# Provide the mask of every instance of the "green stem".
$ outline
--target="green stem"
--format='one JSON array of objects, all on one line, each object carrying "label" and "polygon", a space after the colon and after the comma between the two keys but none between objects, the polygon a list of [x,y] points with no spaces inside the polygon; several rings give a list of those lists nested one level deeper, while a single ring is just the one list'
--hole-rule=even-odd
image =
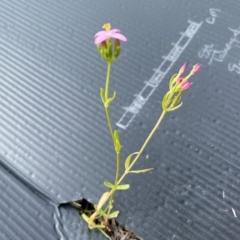
[{"label": "green stem", "polygon": [[[163,119],[167,112],[163,110],[163,111],[157,122],[152,130],[145,141],[137,155],[132,162],[129,167],[125,171],[121,177],[117,182],[117,186],[118,186],[129,172],[133,166],[139,158],[142,153],[152,137],[161,123]],[[109,192],[109,197],[111,198],[115,191],[116,190],[115,187]],[[91,216],[95,216],[94,217],[98,214],[98,211],[97,211]],[[102,206],[107,202],[108,198],[102,203]]]},{"label": "green stem", "polygon": [[129,172],[133,166],[139,158],[147,145],[154,134],[161,123],[164,117],[167,112],[165,111],[163,111],[157,122],[152,130],[145,141],[137,155],[132,162],[129,167],[125,171],[121,177],[118,181],[118,186],[124,178]]},{"label": "green stem", "polygon": [[108,108],[105,107],[105,111],[107,120],[110,133],[113,143],[114,147],[115,146],[115,142],[113,132],[111,121],[111,120]]},{"label": "green stem", "polygon": [[107,225],[111,209],[112,209],[112,203],[114,196],[116,190],[118,185],[118,181],[120,169],[120,152],[116,152],[116,174],[115,178],[114,187],[112,190],[112,195],[111,193],[110,198],[108,204],[108,210],[105,220],[105,225]]},{"label": "green stem", "polygon": [[[109,100],[108,99],[109,91],[110,80],[111,68],[111,63],[108,63],[107,72],[106,78],[105,93],[105,101]],[[110,133],[113,143],[114,147],[115,146],[115,142],[113,132],[111,121],[110,115],[109,112],[108,107],[104,106],[105,107],[105,111],[107,120]]]},{"label": "green stem", "polygon": [[111,63],[106,63],[108,64],[107,71],[106,81],[105,90],[105,102],[108,98],[109,90],[110,79],[111,67]]},{"label": "green stem", "polygon": [[[107,225],[108,220],[112,206],[112,205],[114,194],[117,188],[117,184],[119,176],[120,166],[120,152],[116,152],[116,173],[114,185],[113,192],[110,197],[108,204],[108,210],[105,223]],[[110,80],[111,68],[111,63],[108,63],[106,80],[105,91],[105,101],[109,100],[108,99],[109,91]],[[112,127],[111,120],[108,107],[105,106],[105,111],[108,124],[114,147],[115,147],[115,141]]]}]

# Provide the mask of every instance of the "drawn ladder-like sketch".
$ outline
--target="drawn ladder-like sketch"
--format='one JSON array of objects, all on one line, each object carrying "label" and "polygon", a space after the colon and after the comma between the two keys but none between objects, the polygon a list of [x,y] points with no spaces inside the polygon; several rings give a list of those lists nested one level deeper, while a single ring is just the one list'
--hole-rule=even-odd
[{"label": "drawn ladder-like sketch", "polygon": [[154,73],[148,81],[144,81],[145,85],[138,95],[134,95],[136,97],[130,106],[124,108],[125,112],[120,119],[116,124],[119,128],[126,129],[130,124],[139,112],[158,86],[182,53],[188,45],[201,26],[202,22],[198,23],[188,20],[189,25],[185,32],[180,32],[181,36],[177,42],[173,44],[173,48],[171,50],[168,55],[163,57],[163,61],[157,69],[154,69]]}]

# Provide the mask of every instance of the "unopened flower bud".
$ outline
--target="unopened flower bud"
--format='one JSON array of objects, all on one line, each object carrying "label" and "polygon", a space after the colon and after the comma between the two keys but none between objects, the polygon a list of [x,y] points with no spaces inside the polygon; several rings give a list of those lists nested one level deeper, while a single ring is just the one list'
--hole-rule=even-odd
[{"label": "unopened flower bud", "polygon": [[182,67],[180,69],[178,73],[175,78],[176,80],[176,82],[180,82],[182,79],[183,74],[187,66],[187,63],[184,63]]},{"label": "unopened flower bud", "polygon": [[198,72],[201,68],[202,65],[201,64],[197,64],[195,65],[194,65],[190,73],[192,75],[193,75]]},{"label": "unopened flower bud", "polygon": [[120,45],[120,40],[119,39],[115,39],[114,42],[114,47],[119,47]]},{"label": "unopened flower bud", "polygon": [[114,44],[114,59],[115,59],[119,56],[121,49],[120,45],[120,41],[117,39],[115,39]]},{"label": "unopened flower bud", "polygon": [[187,66],[187,63],[184,63],[184,64],[180,69],[178,74],[181,75],[183,74]]},{"label": "unopened flower bud", "polygon": [[180,77],[179,76],[177,80],[176,78],[176,82],[178,83],[181,83],[182,82],[184,78],[181,76]]},{"label": "unopened flower bud", "polygon": [[100,44],[102,48],[106,48],[106,41],[101,42]]},{"label": "unopened flower bud", "polygon": [[181,88],[183,91],[189,89],[190,87],[190,86],[194,83],[190,82],[186,81],[188,82],[184,82],[181,87]]}]

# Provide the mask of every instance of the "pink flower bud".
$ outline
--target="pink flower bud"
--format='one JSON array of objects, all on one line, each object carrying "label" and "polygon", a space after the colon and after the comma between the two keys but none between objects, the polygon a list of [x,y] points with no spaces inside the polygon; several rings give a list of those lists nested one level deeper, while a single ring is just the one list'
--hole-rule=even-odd
[{"label": "pink flower bud", "polygon": [[187,63],[184,63],[184,64],[180,69],[178,74],[181,75],[183,74],[187,66]]},{"label": "pink flower bud", "polygon": [[195,65],[194,65],[190,73],[192,75],[193,75],[198,72],[201,68],[202,65],[201,64],[197,64]]},{"label": "pink flower bud", "polygon": [[190,88],[190,86],[194,83],[190,82],[184,82],[181,87],[182,90],[186,90]]},{"label": "pink flower bud", "polygon": [[182,82],[184,78],[181,76],[179,76],[176,80],[177,84],[178,83]]}]

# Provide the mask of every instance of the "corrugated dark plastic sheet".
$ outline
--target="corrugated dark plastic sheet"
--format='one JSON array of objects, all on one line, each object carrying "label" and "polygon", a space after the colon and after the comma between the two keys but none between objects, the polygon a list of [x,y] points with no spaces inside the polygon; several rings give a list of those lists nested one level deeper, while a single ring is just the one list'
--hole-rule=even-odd
[{"label": "corrugated dark plastic sheet", "polygon": [[[105,238],[96,231],[90,231],[75,209],[59,204],[85,197],[95,204],[104,190],[103,181],[113,181],[115,164],[114,155],[99,94],[99,88],[104,86],[106,65],[97,52],[93,42],[93,35],[102,28],[103,23],[110,22],[114,28],[119,28],[128,37],[128,42],[122,44],[122,54],[113,67],[110,92],[117,91],[117,98],[111,106],[111,113],[114,125],[120,131],[123,148],[123,159],[130,153],[138,150],[161,113],[160,102],[167,88],[168,80],[185,61],[189,63],[188,72],[192,65],[199,62],[203,65],[202,70],[192,79],[194,83],[191,89],[184,94],[183,105],[178,111],[168,114],[138,163],[137,168],[154,167],[154,171],[141,175],[130,175],[124,181],[132,185],[129,191],[118,193],[114,206],[121,211],[119,221],[145,240],[240,240],[240,190],[240,128],[239,124],[240,100],[240,20],[239,13],[240,3],[236,1],[204,0],[200,1],[174,0],[131,1],[121,0],[84,1],[80,0],[1,0],[0,5],[0,183],[1,194],[0,239],[7,240],[45,239],[94,240]],[[145,103],[138,95],[147,85],[151,85],[152,94]],[[130,115],[125,110],[132,106]]]}]

